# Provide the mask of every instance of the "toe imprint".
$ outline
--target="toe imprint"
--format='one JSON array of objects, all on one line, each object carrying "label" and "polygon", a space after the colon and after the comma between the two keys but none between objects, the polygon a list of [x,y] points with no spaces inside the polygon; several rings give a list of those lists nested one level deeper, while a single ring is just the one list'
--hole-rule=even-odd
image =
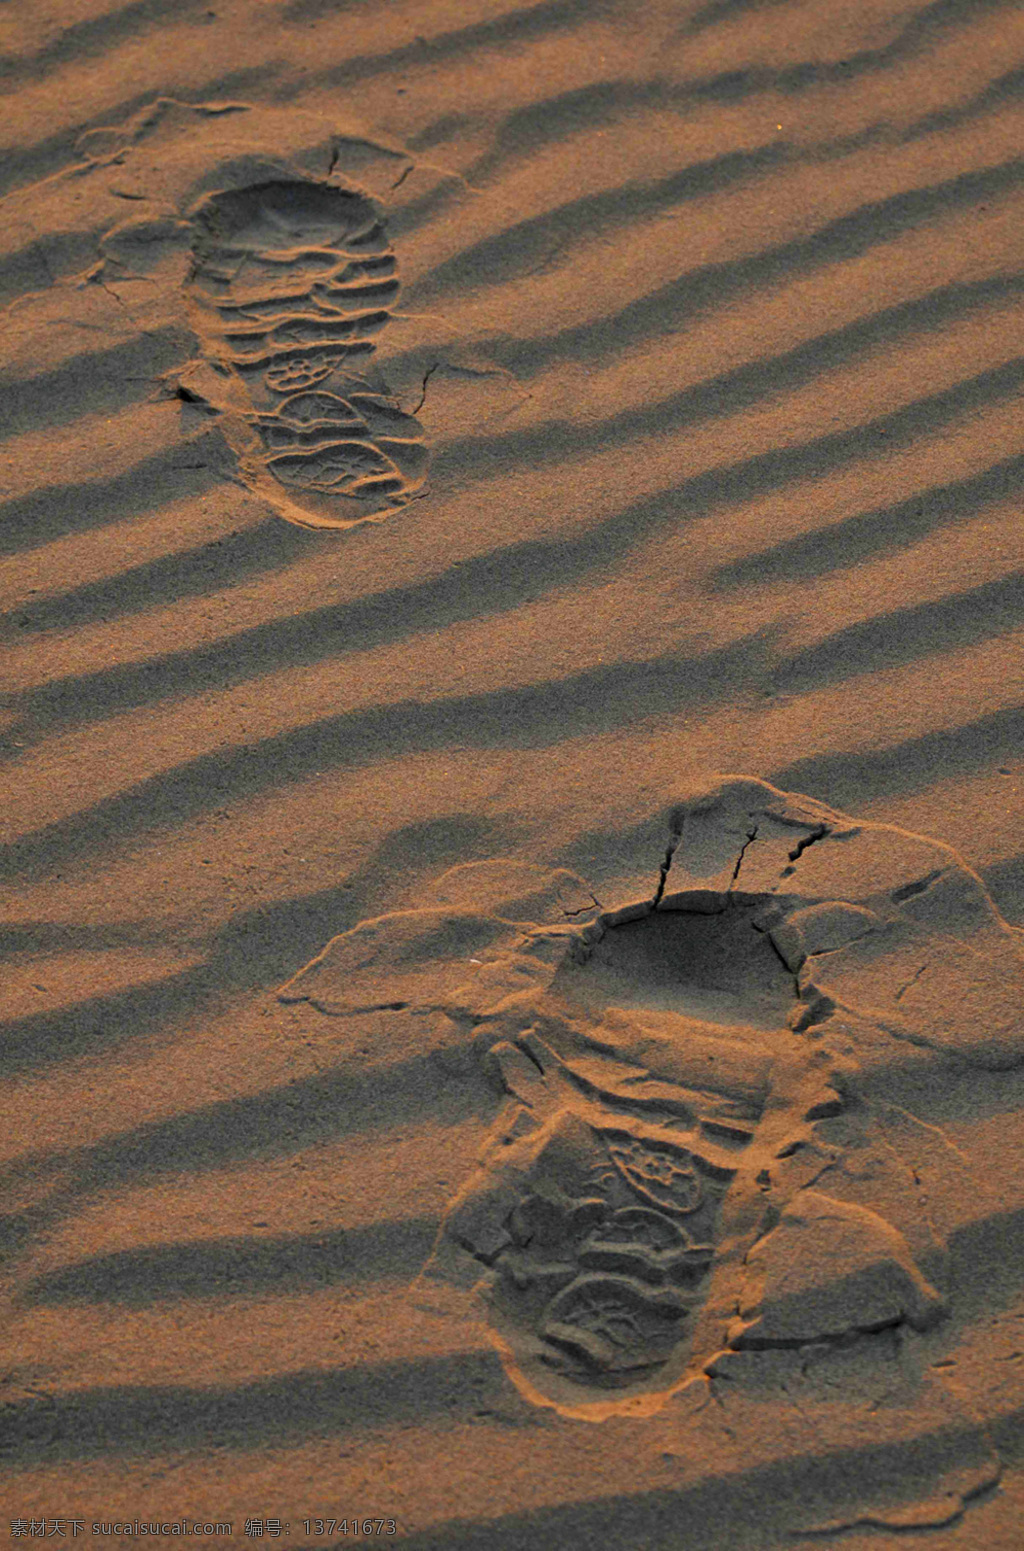
[{"label": "toe imprint", "polygon": [[700,1205],[702,1192],[699,1177],[693,1167],[693,1154],[666,1144],[646,1144],[624,1132],[620,1140],[609,1140],[609,1153],[622,1175],[635,1191],[654,1205],[674,1213],[690,1213]]}]

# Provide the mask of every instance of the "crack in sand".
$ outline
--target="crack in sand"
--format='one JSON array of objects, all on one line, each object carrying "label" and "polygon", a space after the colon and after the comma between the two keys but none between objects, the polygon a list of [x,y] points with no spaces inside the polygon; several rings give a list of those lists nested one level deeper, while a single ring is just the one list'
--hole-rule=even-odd
[{"label": "crack in sand", "polygon": [[658,906],[663,896],[674,855],[681,842],[682,836],[681,830],[669,843],[659,869],[659,876],[652,902],[654,907]]},{"label": "crack in sand", "polygon": [[817,829],[800,840],[794,848],[788,853],[790,862],[795,863],[804,853],[808,849],[830,833],[829,827],[822,823]]},{"label": "crack in sand", "polygon": [[441,364],[440,362],[434,362],[426,371],[423,376],[421,386],[421,397],[418,403],[410,412],[414,417],[418,415],[423,407],[427,396],[427,387],[430,379],[439,368]]},{"label": "crack in sand", "polygon": [[745,841],[740,848],[728,888],[728,892],[732,891],[738,878],[748,847],[756,840],[758,833],[758,826],[756,825],[748,833]]}]

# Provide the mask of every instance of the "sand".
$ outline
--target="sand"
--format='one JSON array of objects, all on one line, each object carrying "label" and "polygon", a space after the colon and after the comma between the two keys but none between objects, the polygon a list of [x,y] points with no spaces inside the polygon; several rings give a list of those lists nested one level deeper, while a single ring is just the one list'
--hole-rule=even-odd
[{"label": "sand", "polygon": [[552,0],[505,9],[495,0],[188,0],[28,0],[4,7],[0,254],[4,694],[0,1534],[134,1546],[153,1525],[218,1525],[217,1544],[732,1551],[798,1544],[1017,1551],[1024,1535],[1024,872],[1022,828],[1024,19],[1011,3],[877,0]]}]

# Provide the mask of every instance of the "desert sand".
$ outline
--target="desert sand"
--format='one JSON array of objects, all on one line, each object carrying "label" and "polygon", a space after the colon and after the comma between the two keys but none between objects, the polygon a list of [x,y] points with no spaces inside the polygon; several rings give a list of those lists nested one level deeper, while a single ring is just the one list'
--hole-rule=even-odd
[{"label": "desert sand", "polygon": [[1000,0],[550,0],[510,7],[497,0],[9,0],[0,22],[6,103],[0,176],[4,953],[0,1186],[0,1537],[133,1546],[161,1524],[217,1544],[727,1551],[789,1546],[1017,1551],[1024,1542],[1024,566],[1024,158],[1024,15]]}]

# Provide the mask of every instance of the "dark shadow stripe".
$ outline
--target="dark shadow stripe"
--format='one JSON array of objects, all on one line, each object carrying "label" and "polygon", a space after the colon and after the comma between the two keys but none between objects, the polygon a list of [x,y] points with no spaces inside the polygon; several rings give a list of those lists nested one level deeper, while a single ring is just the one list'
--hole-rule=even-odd
[{"label": "dark shadow stripe", "polygon": [[924,790],[938,780],[972,775],[990,766],[1019,764],[1024,738],[1024,707],[1016,706],[989,714],[953,728],[930,732],[881,750],[865,753],[853,750],[806,756],[765,776],[781,789],[810,793],[818,800],[852,813],[859,812],[866,800]]},{"label": "dark shadow stripe", "polygon": [[[114,412],[149,398],[162,375],[189,358],[194,346],[193,336],[182,327],[168,325],[100,350],[82,351],[53,369],[28,378],[4,378],[2,386],[5,410],[3,431],[0,442],[25,433],[37,433],[44,428],[65,425],[74,420]],[[33,495],[24,499],[39,502],[39,496]]]},{"label": "dark shadow stripe", "polygon": [[[719,508],[750,501],[787,484],[836,472],[849,464],[914,445],[918,439],[983,408],[1018,395],[1024,382],[1024,356],[957,382],[950,387],[911,402],[894,411],[853,426],[789,446],[781,446],[725,466],[708,469],[682,482],[675,491],[677,521],[689,520]],[[506,453],[512,455],[512,438]]]},{"label": "dark shadow stripe", "polygon": [[[274,517],[78,587],[32,600],[0,617],[0,632],[13,624],[23,630],[65,630],[124,617],[242,585],[264,572],[289,565],[321,537]],[[105,491],[116,486],[117,494],[108,502],[89,484],[77,487],[86,498],[78,503],[60,506],[55,518],[85,527],[103,511],[102,521],[115,521],[118,514],[140,517],[157,508],[162,493],[169,500],[195,495],[223,479],[221,449],[204,438],[175,447],[174,452],[149,461],[158,465],[155,479],[145,473],[146,464],[104,483]],[[176,481],[187,488],[174,490],[176,474],[203,474],[202,480]],[[39,507],[43,508],[45,496],[53,492],[40,492]],[[209,452],[210,463],[200,462]]]},{"label": "dark shadow stripe", "polygon": [[6,307],[17,298],[31,293],[45,291],[70,276],[79,274],[96,261],[99,243],[109,223],[91,229],[81,230],[50,230],[39,233],[21,248],[8,252],[0,262],[0,306]]},{"label": "dark shadow stripe", "polygon": [[[973,1124],[1009,1116],[1014,1126],[1024,1110],[1024,1061],[1015,1068],[985,1069],[935,1055],[936,1068],[942,1079],[924,1084],[921,1079],[922,1068],[917,1049],[907,1044],[901,1052],[891,1048],[884,1068],[862,1078],[864,1095],[886,1122],[900,1117],[889,1112],[893,1106],[927,1129],[946,1132],[946,1141],[968,1115]],[[1020,1289],[1019,1268],[1024,1247],[1024,1210],[995,1210],[987,1217],[980,1215],[982,1202],[999,1201],[1004,1191],[990,1169],[977,1205],[979,1218],[952,1230],[947,1240],[956,1249],[952,1325],[973,1320],[978,1306],[976,1292],[971,1291],[972,1279],[995,1309],[1004,1307],[1005,1289],[1010,1286],[1016,1299]],[[915,1149],[913,1126],[905,1134],[904,1155],[912,1159]],[[977,1259],[987,1238],[998,1246],[991,1259]],[[950,1286],[950,1265],[939,1273],[945,1287]],[[1002,1238],[1009,1252],[1005,1260],[997,1250]],[[987,1267],[978,1283],[977,1266]],[[961,1170],[966,1150],[961,1149]]]},{"label": "dark shadow stripe", "polygon": [[[743,296],[861,255],[927,223],[1019,187],[1024,181],[1024,158],[1017,157],[990,168],[962,173],[933,185],[904,191],[857,207],[811,233],[744,257],[705,264],[628,303],[616,313],[574,324],[548,335],[531,338],[502,334],[478,340],[481,351],[519,378],[531,378],[557,359],[603,360],[654,335],[681,328],[694,318]],[[444,301],[444,285],[436,298],[436,277],[466,260],[460,255],[410,287],[405,300],[409,311],[436,310]],[[577,235],[582,222],[571,205],[538,219]],[[516,227],[501,243],[518,244],[524,233]]]},{"label": "dark shadow stripe", "polygon": [[[224,479],[222,443],[217,433],[207,432],[175,444],[110,477],[64,485],[47,486],[0,506],[0,553],[13,554],[37,548],[71,534],[145,515],[168,503],[201,493]],[[61,613],[61,599],[46,600],[3,616],[2,625],[8,631],[13,627],[47,629],[75,623],[73,600],[66,619]],[[33,614],[33,607],[42,609],[42,623]]]},{"label": "dark shadow stripe", "polygon": [[134,0],[94,18],[60,27],[56,38],[31,55],[7,55],[0,57],[0,80],[10,85],[39,81],[61,65],[95,59],[126,39],[132,39],[160,24],[168,25],[207,12],[207,0],[177,0],[170,10],[164,0]]},{"label": "dark shadow stripe", "polygon": [[955,128],[1024,96],[1024,66],[1005,73],[991,82],[983,89],[965,102],[953,107],[935,110],[918,120],[904,132],[901,138],[906,142],[934,133]]},{"label": "dark shadow stripe", "polygon": [[772,450],[743,461],[696,475],[679,487],[680,504],[704,515],[712,509],[748,501],[786,484],[831,473],[857,461],[905,447],[978,410],[1016,396],[1024,383],[1024,356],[962,380],[945,389],[913,401],[892,412],[827,435]]},{"label": "dark shadow stripe", "polygon": [[[320,1071],[251,1095],[214,1101],[177,1116],[146,1123],[89,1146],[60,1153],[25,1155],[0,1173],[0,1179],[15,1182],[46,1167],[58,1182],[50,1208],[64,1217],[83,1193],[139,1184],[172,1174],[188,1177],[243,1161],[288,1157],[321,1142],[334,1142],[365,1133],[385,1137],[400,1126],[429,1120],[446,1127],[495,1112],[499,1098],[480,1071],[469,1044],[443,1048],[391,1064],[367,1063],[356,1070],[351,1055],[344,1067]],[[409,1019],[414,1015],[395,1013],[386,1016]]]},{"label": "dark shadow stripe", "polygon": [[[697,691],[676,657],[644,665],[626,664],[579,675],[568,681],[429,705],[407,703],[334,718],[226,756],[208,755],[96,806],[88,815],[68,819],[0,851],[0,865],[15,871],[48,865],[91,844],[101,844],[121,826],[134,828],[147,817],[152,823],[177,822],[188,814],[269,785],[282,774],[260,759],[261,750],[276,767],[287,749],[288,779],[337,762],[361,763],[379,757],[382,742],[393,755],[414,748],[442,747],[454,728],[474,747],[507,740],[509,729],[498,708],[503,701],[519,721],[517,746],[542,746],[564,727],[564,702],[567,695],[584,710],[587,727],[604,731],[629,719],[628,698],[636,716],[670,713],[691,704]],[[743,501],[792,480],[821,475],[865,454],[898,448],[958,416],[1016,392],[1024,380],[1024,362],[1011,362],[872,423],[695,476],[674,494],[678,522],[719,505]],[[750,683],[765,664],[764,651],[747,642],[700,660],[709,677],[704,701],[722,693],[720,672],[728,674],[730,657],[739,683]],[[642,503],[639,523],[629,509],[583,541],[583,554],[599,555],[605,535],[617,533],[631,543],[665,519],[667,498],[659,496],[654,504]],[[147,663],[103,676],[108,696],[140,684],[153,669]],[[172,666],[177,688],[189,670],[190,656]],[[292,627],[286,622],[272,639],[279,650]],[[526,547],[531,561],[543,552]]]},{"label": "dark shadow stripe", "polygon": [[208,960],[210,976],[216,984],[239,989],[276,988],[319,952],[330,938],[387,909],[400,885],[406,898],[415,898],[415,879],[420,878],[428,889],[450,867],[510,854],[522,838],[522,826],[512,817],[488,818],[461,811],[441,812],[435,818],[397,826],[379,844],[362,853],[364,860],[333,886],[233,912],[212,943]]},{"label": "dark shadow stripe", "polygon": [[783,694],[800,694],[845,681],[858,674],[878,672],[931,655],[972,645],[1015,630],[1024,620],[1024,572],[1018,572],[950,596],[877,615],[836,632],[814,646],[779,661],[771,677],[774,691]]},{"label": "dark shadow stripe", "polygon": [[340,14],[349,14],[359,12],[374,12],[377,8],[377,0],[291,0],[280,8],[280,15],[284,21],[299,22],[313,22],[323,19],[331,19]]},{"label": "dark shadow stripe", "polygon": [[526,276],[551,256],[552,250],[577,239],[583,232],[589,237],[632,224],[643,215],[673,208],[690,199],[735,187],[791,161],[794,154],[787,142],[776,142],[753,150],[730,151],[704,162],[693,163],[661,179],[646,183],[634,183],[584,196],[516,224],[457,253],[420,278],[405,296],[408,310],[416,312],[426,303],[466,289],[485,290]]},{"label": "dark shadow stripe", "polygon": [[[155,106],[159,94],[151,90],[133,94],[103,109],[101,113],[73,123],[44,138],[26,146],[6,148],[0,176],[0,195],[24,189],[62,173],[73,177],[89,175],[90,167],[77,148],[84,135],[93,130],[123,129],[140,110]],[[222,100],[252,90],[260,98],[266,95],[269,85],[282,68],[279,61],[269,58],[258,66],[248,67],[196,84],[194,91],[176,98],[188,107],[194,103],[201,112],[203,104],[212,99]]]},{"label": "dark shadow stripe", "polygon": [[139,833],[181,824],[196,814],[293,782],[326,769],[355,768],[432,749],[549,747],[562,741],[633,725],[640,720],[732,699],[764,680],[768,658],[768,636],[759,634],[703,655],[676,655],[595,668],[558,680],[430,702],[405,701],[321,719],[299,729],[221,753],[206,753],[0,849],[0,869],[5,876],[36,876],[73,857],[97,855]]},{"label": "dark shadow stripe", "polygon": [[115,1048],[130,1039],[136,1041],[156,1033],[208,1005],[214,988],[208,967],[204,965],[110,994],[92,997],[48,1011],[0,1023],[0,1074],[6,1075]]},{"label": "dark shadow stripe", "polygon": [[712,575],[711,584],[715,589],[767,585],[775,582],[818,577],[854,567],[865,560],[911,547],[936,529],[951,523],[966,523],[988,505],[1016,495],[1024,482],[1024,453],[1000,461],[964,479],[924,489],[892,505],[858,513],[826,527],[816,529],[721,565]]},{"label": "dark shadow stripe", "polygon": [[[79,1211],[82,1200],[104,1191],[132,1189],[169,1175],[191,1177],[236,1164],[289,1157],[319,1144],[369,1137],[384,1143],[392,1129],[429,1123],[444,1129],[493,1120],[500,1097],[486,1078],[468,1042],[433,1049],[397,1062],[356,1064],[355,1042],[368,1036],[366,1019],[346,1044],[346,1065],[278,1084],[259,1093],[210,1102],[164,1120],[143,1123],[99,1142],[61,1152],[43,1149],[22,1154],[0,1169],[0,1189],[19,1194],[30,1180],[33,1205],[0,1217],[0,1262],[15,1262],[41,1234],[53,1231]],[[288,1245],[265,1260],[255,1253],[241,1259],[256,1278],[271,1279],[276,1264],[283,1278],[288,1272]],[[181,1276],[211,1277],[226,1259],[217,1251],[178,1267]],[[414,1014],[380,1013],[373,1029],[406,1020],[406,1049],[422,1041]],[[102,1257],[106,1296],[111,1298],[116,1272],[127,1268],[117,1257]],[[341,1276],[335,1244],[326,1234],[328,1259]],[[67,1284],[64,1297],[86,1296],[85,1284]],[[127,1301],[141,1297],[137,1276],[124,1290]]]},{"label": "dark shadow stripe", "polygon": [[791,0],[709,0],[706,4],[699,6],[688,19],[682,30],[687,34],[692,35],[736,18],[754,13],[771,13],[774,18],[780,11],[784,12]]},{"label": "dark shadow stripe", "polygon": [[[286,667],[333,661],[349,653],[402,641],[464,621],[512,611],[528,601],[612,569],[618,560],[652,533],[678,517],[678,495],[673,490],[645,497],[576,536],[519,542],[457,563],[441,575],[260,624],[207,645],[51,682],[14,699],[26,717],[25,736],[58,725],[98,720],[111,712],[195,693],[203,688],[222,689]],[[280,544],[318,542],[313,535],[272,520],[285,534]],[[330,534],[321,543],[337,542]]]},{"label": "dark shadow stripe", "polygon": [[[564,706],[570,701],[582,717],[581,731],[606,731],[639,717],[674,713],[693,704],[706,704],[761,680],[766,664],[767,638],[738,644],[700,659],[666,658],[593,670],[556,683],[425,704],[410,702],[342,715],[225,755],[204,755],[165,775],[152,778],[86,812],[28,836],[0,851],[0,865],[11,875],[48,866],[146,826],[178,822],[203,809],[331,765],[358,764],[422,749],[450,746],[453,737],[469,746],[543,746],[564,736]],[[791,480],[821,475],[853,459],[905,445],[954,418],[1018,391],[1024,379],[1024,361],[1014,361],[908,406],[880,420],[696,476],[677,491],[680,518],[762,494]]]},{"label": "dark shadow stripe", "polygon": [[[497,126],[493,146],[465,170],[465,178],[474,188],[489,183],[511,161],[522,158],[543,147],[602,124],[613,125],[635,113],[651,110],[674,113],[680,117],[699,110],[706,98],[744,96],[754,92],[794,89],[793,80],[799,85],[813,63],[795,67],[795,75],[761,70],[731,71],[690,81],[674,81],[662,76],[649,80],[599,80],[516,108]],[[969,119],[1016,95],[1018,71],[996,79],[960,108],[931,112],[899,132],[884,124],[876,124],[799,151],[790,146],[790,159],[825,161],[875,143],[911,140]],[[410,149],[427,148],[469,122],[463,115],[442,119],[436,135],[429,129],[421,142],[415,135],[407,143]],[[841,85],[849,78],[845,60],[829,65]]]},{"label": "dark shadow stripe", "polygon": [[[194,693],[198,687],[222,689],[283,667],[331,660],[353,651],[392,643],[463,620],[503,612],[608,568],[667,524],[678,526],[711,510],[805,478],[820,477],[862,457],[907,446],[957,418],[1019,392],[1024,380],[1024,359],[992,369],[868,423],[694,476],[674,490],[646,497],[570,539],[530,541],[467,560],[438,578],[260,625],[208,646],[51,682],[14,700],[25,719],[16,736],[32,741],[51,727],[97,720],[112,711]],[[1006,493],[1019,472],[1016,459],[926,498],[911,498],[889,511],[857,515],[835,529],[787,541],[768,552],[735,561],[713,573],[713,585],[723,586],[788,575],[816,574],[813,557],[818,547],[859,558],[884,542],[894,548],[977,504]],[[507,439],[506,457],[523,456],[515,437]]]},{"label": "dark shadow stripe", "polygon": [[8,1466],[47,1461],[156,1456],[170,1452],[217,1447],[243,1450],[320,1438],[339,1439],[347,1430],[411,1425],[465,1422],[486,1406],[507,1403],[504,1377],[496,1354],[471,1352],[451,1356],[289,1373],[236,1386],[120,1385],[62,1393],[44,1393],[0,1406],[0,1456]]},{"label": "dark shadow stripe", "polygon": [[[211,941],[202,975],[211,988],[246,989],[275,988],[318,952],[328,939],[385,909],[397,885],[408,891],[411,879],[421,878],[427,888],[450,867],[510,854],[523,838],[523,826],[508,814],[496,819],[456,810],[426,820],[397,825],[370,849],[358,867],[339,871],[339,881],[325,888],[274,898],[248,909],[235,909]],[[0,956],[63,954],[129,947],[144,952],[166,948],[166,932],[151,920],[96,924],[61,919],[28,921],[0,925]]]},{"label": "dark shadow stripe", "polygon": [[[304,77],[303,86],[307,91],[317,86],[361,82],[383,73],[414,70],[418,66],[429,67],[445,60],[492,48],[516,47],[589,21],[615,7],[606,0],[542,0],[539,4],[518,7],[490,19],[432,36],[418,35],[414,41],[380,53],[355,56]],[[295,88],[288,86],[289,96]]]},{"label": "dark shadow stripe", "polygon": [[135,1308],[184,1299],[232,1298],[303,1292],[326,1286],[357,1288],[363,1284],[398,1278],[412,1282],[429,1258],[439,1229],[437,1219],[384,1220],[356,1229],[336,1229],[322,1233],[235,1237],[166,1244],[92,1257],[31,1281],[18,1292],[19,1306],[109,1303]]},{"label": "dark shadow stripe", "polygon": [[[813,87],[846,84],[864,75],[885,70],[921,54],[956,29],[968,25],[981,15],[1013,8],[1013,0],[933,0],[911,16],[904,29],[889,43],[879,47],[858,49],[838,60],[806,60],[775,69],[751,67],[727,73],[703,85],[706,94],[718,100],[736,100],[763,91],[798,92]],[[688,35],[753,10],[777,9],[769,0],[714,0],[693,15],[682,31]]]},{"label": "dark shadow stripe", "polygon": [[[7,1264],[29,1251],[32,1245],[58,1218],[60,1213],[54,1211],[52,1201],[6,1213],[0,1215],[0,1264]],[[3,1399],[0,1391],[0,1413],[2,1413]]]},{"label": "dark shadow stripe", "polygon": [[998,1450],[1000,1458],[1004,1464],[1020,1464],[1024,1458],[1024,1407],[1013,1412],[1005,1413],[988,1423],[988,1430],[994,1446]]},{"label": "dark shadow stripe", "polygon": [[[389,880],[419,876],[429,882],[451,866],[508,853],[520,837],[515,824],[488,821],[457,812],[428,821],[399,826],[371,851],[362,864],[334,886],[234,912],[210,942],[205,962],[185,972],[0,1024],[0,1074],[36,1069],[180,1030],[183,1023],[217,1014],[228,994],[274,990],[320,951],[328,940],[385,908]],[[128,946],[145,950],[155,945],[150,923],[127,923],[121,927],[93,927],[61,922],[28,923],[0,931],[0,954],[26,953],[45,954]]]},{"label": "dark shadow stripe", "polygon": [[[690,89],[661,77],[649,80],[617,79],[592,81],[512,110],[498,126],[493,137],[493,146],[466,169],[466,181],[476,188],[485,183],[505,164],[569,136],[625,118],[632,112],[652,109],[679,111],[693,103]],[[444,128],[442,138],[456,132],[461,126],[457,123]],[[408,143],[414,151],[420,142],[415,137]]]},{"label": "dark shadow stripe", "polygon": [[65,954],[81,949],[92,951],[125,947],[147,950],[166,948],[166,935],[160,925],[142,920],[95,924],[72,920],[37,920],[0,923],[0,958],[24,954]]},{"label": "dark shadow stripe", "polygon": [[[402,144],[411,152],[429,150],[460,135],[466,137],[468,133],[482,127],[485,121],[484,116],[467,105],[466,109],[450,109],[446,103],[440,103],[437,117],[427,122],[422,128],[407,135]],[[372,3],[372,0],[356,0],[356,3]],[[323,4],[332,5],[334,0],[323,0]]]},{"label": "dark shadow stripe", "polygon": [[[807,1418],[790,1454],[769,1464],[716,1470],[714,1460],[693,1460],[693,1431],[669,1458],[680,1484],[642,1491],[594,1493],[596,1471],[586,1473],[586,1497],[571,1498],[571,1482],[566,1480],[560,1503],[477,1519],[452,1518],[402,1539],[409,1551],[613,1551],[769,1551],[773,1547],[793,1547],[795,1533],[888,1503],[913,1508],[943,1489],[950,1478],[964,1480],[963,1462],[993,1457],[981,1426],[965,1418],[963,1424],[884,1443],[853,1443],[840,1448],[817,1436]],[[775,1419],[781,1408],[794,1432],[798,1420],[793,1399],[777,1387],[769,1398]],[[1009,1437],[1020,1432],[1024,1410],[999,1418]],[[806,1543],[834,1548],[845,1542],[839,1538],[814,1536]],[[883,1532],[887,1549],[907,1536]],[[881,1544],[869,1530],[870,1543],[853,1534],[850,1544]],[[730,1413],[726,1399],[719,1411],[728,1428]],[[330,1551],[344,1551],[345,1541],[337,1540]],[[531,1463],[541,1448],[538,1441],[530,1451]]]},{"label": "dark shadow stripe", "polygon": [[918,336],[948,327],[951,323],[1024,295],[1024,276],[1013,275],[965,284],[955,283],[831,330],[776,356],[762,358],[701,381],[666,398],[629,408],[597,422],[550,421],[539,427],[487,437],[469,437],[447,443],[436,459],[438,466],[449,465],[458,481],[493,476],[498,469],[523,461],[538,465],[590,454],[639,437],[684,430],[733,415],[783,394],[798,390],[882,347],[889,351],[915,343]]}]

